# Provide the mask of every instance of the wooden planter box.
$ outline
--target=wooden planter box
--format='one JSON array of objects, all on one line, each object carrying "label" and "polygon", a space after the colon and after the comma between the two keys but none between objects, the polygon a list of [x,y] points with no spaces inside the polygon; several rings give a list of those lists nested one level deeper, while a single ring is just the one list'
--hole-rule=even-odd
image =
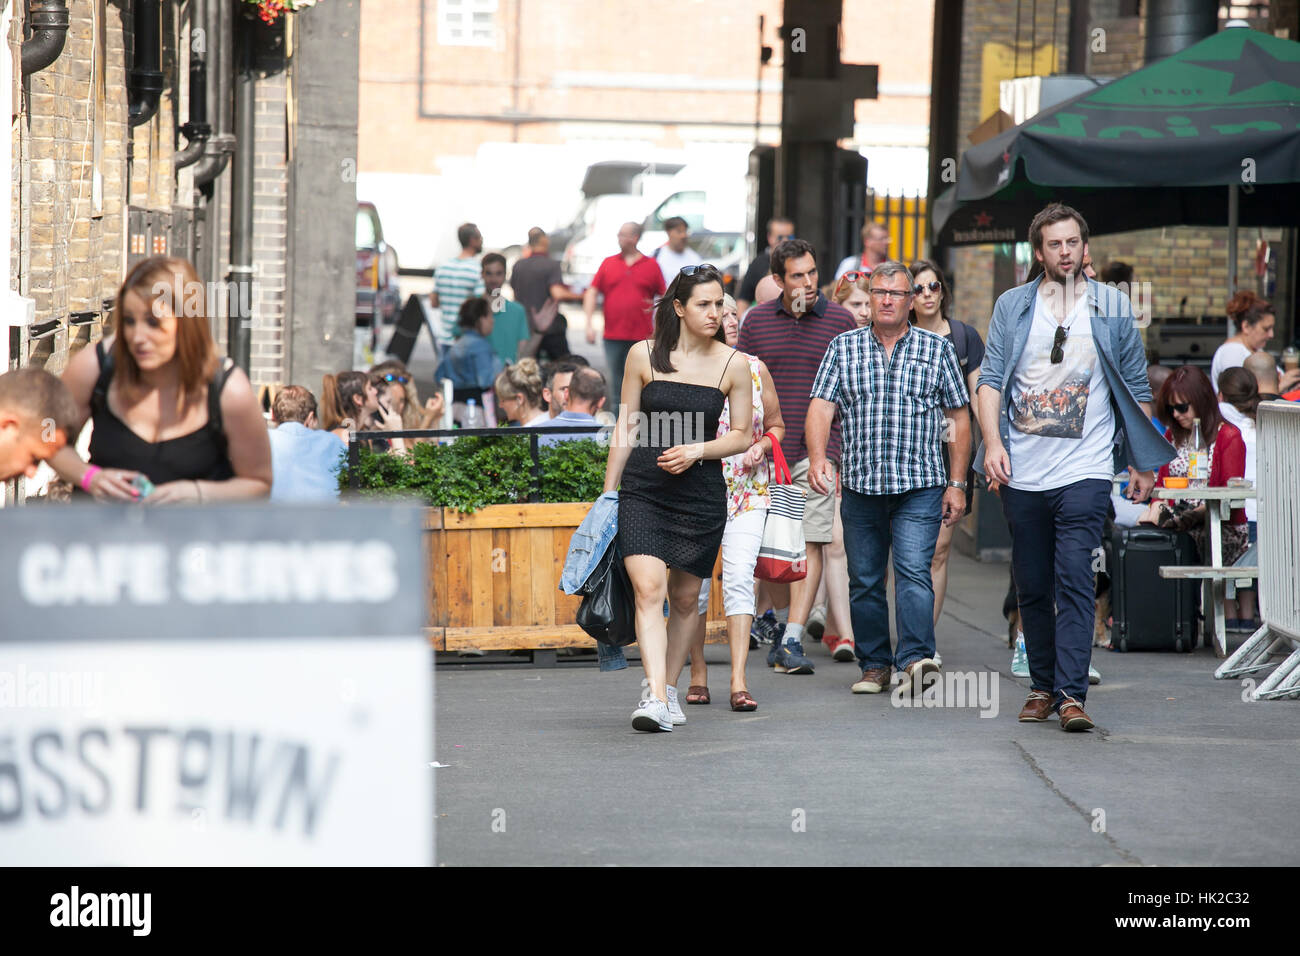
[{"label": "wooden planter box", "polygon": [[[429,550],[431,615],[428,636],[435,649],[450,651],[473,648],[484,650],[541,649],[594,646],[595,642],[573,622],[581,599],[561,592],[558,585],[572,535],[590,510],[590,503],[493,505],[470,514],[443,508],[428,508],[426,530]],[[715,565],[708,617],[708,640],[725,642],[719,560]]]}]

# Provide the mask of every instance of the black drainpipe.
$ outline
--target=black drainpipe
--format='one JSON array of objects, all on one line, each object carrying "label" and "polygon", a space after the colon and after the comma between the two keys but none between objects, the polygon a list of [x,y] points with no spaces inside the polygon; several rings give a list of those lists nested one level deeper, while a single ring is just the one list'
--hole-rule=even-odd
[{"label": "black drainpipe", "polygon": [[211,131],[208,121],[207,106],[207,45],[210,41],[207,30],[206,0],[194,0],[191,4],[191,38],[197,28],[202,30],[202,53],[195,52],[192,41],[188,88],[189,104],[188,122],[180,127],[180,131],[187,139],[187,146],[173,154],[173,168],[178,169],[190,166],[199,160]]},{"label": "black drainpipe", "polygon": [[194,170],[193,179],[196,189],[208,186],[225,170],[235,145],[232,129],[232,83],[231,52],[234,14],[225,0],[209,0],[206,21],[206,28],[210,69],[208,73],[214,80],[213,114],[216,126],[215,133],[207,140],[203,158]]},{"label": "black drainpipe", "polygon": [[1145,63],[1150,63],[1178,52],[1217,32],[1218,0],[1148,0],[1145,11],[1146,28],[1145,49]]},{"label": "black drainpipe", "polygon": [[231,305],[228,320],[228,354],[246,373],[250,371],[251,353],[251,287],[253,275],[253,233],[255,149],[256,70],[254,62],[254,24],[250,17],[239,17],[236,26],[236,63],[234,115],[236,147],[232,170],[230,214],[230,273]]},{"label": "black drainpipe", "polygon": [[34,0],[30,4],[25,24],[25,31],[28,35],[21,44],[21,63],[23,76],[43,70],[55,61],[63,50],[69,24],[69,13],[65,0]]},{"label": "black drainpipe", "polygon": [[160,7],[159,0],[135,0],[133,9],[134,45],[134,61],[129,78],[129,125],[133,127],[148,122],[155,115],[164,85],[164,77],[160,69],[161,51]]}]

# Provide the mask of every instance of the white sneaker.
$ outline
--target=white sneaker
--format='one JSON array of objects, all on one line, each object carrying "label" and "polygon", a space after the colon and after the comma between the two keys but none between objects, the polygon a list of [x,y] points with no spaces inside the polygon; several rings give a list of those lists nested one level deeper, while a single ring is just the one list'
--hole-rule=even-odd
[{"label": "white sneaker", "polygon": [[1088,669],[1089,681],[1089,685],[1096,685],[1100,684],[1102,679],[1098,670],[1090,664]]},{"label": "white sneaker", "polygon": [[931,658],[937,666],[942,667],[942,661],[941,654],[937,651]]},{"label": "white sneaker", "polygon": [[667,705],[671,723],[675,726],[685,725],[686,721],[686,717],[679,703],[677,687],[669,685],[667,688]]},{"label": "white sneaker", "polygon": [[642,700],[632,714],[632,725],[635,730],[646,732],[672,732],[673,726],[667,705],[659,699],[652,697],[647,700]]}]

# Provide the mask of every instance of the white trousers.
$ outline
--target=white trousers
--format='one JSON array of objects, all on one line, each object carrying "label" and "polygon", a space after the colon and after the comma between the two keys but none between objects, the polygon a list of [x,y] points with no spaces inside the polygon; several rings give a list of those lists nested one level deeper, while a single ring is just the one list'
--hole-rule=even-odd
[{"label": "white trousers", "polygon": [[[763,536],[767,513],[766,508],[755,508],[727,521],[721,546],[723,575],[724,607],[726,616],[753,614],[756,606],[754,583],[754,571]],[[712,578],[705,578],[702,583],[697,611],[702,615],[707,613]]]}]

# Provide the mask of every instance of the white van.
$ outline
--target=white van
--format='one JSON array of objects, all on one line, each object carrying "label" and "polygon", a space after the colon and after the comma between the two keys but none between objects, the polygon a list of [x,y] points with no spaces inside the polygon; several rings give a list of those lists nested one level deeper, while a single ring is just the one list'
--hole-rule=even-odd
[{"label": "white van", "polygon": [[650,252],[664,244],[666,237],[663,224],[669,218],[680,217],[686,221],[691,233],[744,233],[746,229],[746,215],[748,199],[748,184],[744,176],[712,175],[688,167],[672,179],[664,195],[645,220],[641,248]]}]

